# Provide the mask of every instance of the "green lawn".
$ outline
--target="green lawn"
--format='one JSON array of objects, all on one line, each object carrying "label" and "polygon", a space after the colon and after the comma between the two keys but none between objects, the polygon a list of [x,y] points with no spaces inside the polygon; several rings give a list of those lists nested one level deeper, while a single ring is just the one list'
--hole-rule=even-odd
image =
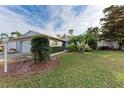
[{"label": "green lawn", "polygon": [[0,87],[56,87],[98,87],[124,87],[124,50],[123,52],[121,51],[96,51],[92,52],[87,52],[79,54],[77,53],[68,53],[57,56],[60,61],[60,63],[57,68],[54,69],[46,73],[32,76],[24,78],[25,79],[6,78],[0,78]]}]

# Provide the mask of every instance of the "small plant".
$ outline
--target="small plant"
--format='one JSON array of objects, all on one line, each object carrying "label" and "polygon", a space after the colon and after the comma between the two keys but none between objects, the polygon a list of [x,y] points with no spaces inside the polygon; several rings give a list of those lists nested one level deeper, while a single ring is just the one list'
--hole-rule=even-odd
[{"label": "small plant", "polygon": [[0,48],[0,52],[3,52],[3,50],[4,49]]},{"label": "small plant", "polygon": [[76,52],[77,49],[76,46],[72,44],[68,44],[67,48],[69,52]]},{"label": "small plant", "polygon": [[50,59],[50,50],[49,41],[47,37],[40,35],[33,37],[31,41],[31,45],[32,45],[31,49],[33,60],[35,63],[40,63],[38,62],[45,63]]}]

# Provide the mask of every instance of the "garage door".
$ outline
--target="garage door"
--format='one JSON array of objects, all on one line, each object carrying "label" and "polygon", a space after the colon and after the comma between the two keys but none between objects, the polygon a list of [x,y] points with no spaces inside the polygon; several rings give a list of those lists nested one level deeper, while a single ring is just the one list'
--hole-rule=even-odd
[{"label": "garage door", "polygon": [[25,53],[30,53],[31,51],[31,42],[27,40],[28,41],[23,41],[22,44],[22,52]]},{"label": "garage door", "polygon": [[14,42],[8,42],[8,51],[10,51],[10,49],[16,49],[16,41],[12,41]]}]

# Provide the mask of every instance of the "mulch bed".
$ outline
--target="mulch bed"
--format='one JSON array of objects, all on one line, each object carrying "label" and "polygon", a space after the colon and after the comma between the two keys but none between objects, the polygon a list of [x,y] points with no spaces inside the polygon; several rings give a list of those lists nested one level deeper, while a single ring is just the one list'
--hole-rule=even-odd
[{"label": "mulch bed", "polygon": [[31,59],[29,59],[25,61],[19,61],[13,62],[8,64],[8,72],[6,73],[4,73],[4,69],[3,66],[0,66],[0,77],[13,77],[18,78],[32,75],[41,73],[49,70],[55,68],[58,64],[59,63],[57,59],[54,57],[52,57],[50,61],[49,61],[45,64],[39,63],[37,64],[33,63]]}]

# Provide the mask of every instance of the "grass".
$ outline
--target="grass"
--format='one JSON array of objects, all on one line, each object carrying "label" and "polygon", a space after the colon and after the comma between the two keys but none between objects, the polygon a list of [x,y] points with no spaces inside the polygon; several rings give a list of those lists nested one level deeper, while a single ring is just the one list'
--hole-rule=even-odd
[{"label": "grass", "polygon": [[56,87],[54,88],[61,87],[74,87],[78,88],[83,87],[103,87],[101,88],[108,87],[124,87],[124,52],[120,51],[95,51],[91,52],[87,52],[79,54],[77,53],[68,53],[57,56],[60,61],[60,63],[57,68],[54,69],[43,74],[35,75],[21,79],[13,78],[0,78],[0,87],[44,87]]}]

